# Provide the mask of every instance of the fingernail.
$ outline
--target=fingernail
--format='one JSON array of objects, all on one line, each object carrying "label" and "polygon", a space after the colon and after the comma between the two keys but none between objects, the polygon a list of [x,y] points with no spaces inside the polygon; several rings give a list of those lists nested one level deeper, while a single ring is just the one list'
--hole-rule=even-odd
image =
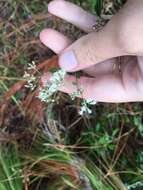
[{"label": "fingernail", "polygon": [[70,71],[76,68],[78,65],[76,57],[73,51],[68,51],[66,52],[62,55],[61,56],[59,62],[61,67],[66,70],[69,71]]}]

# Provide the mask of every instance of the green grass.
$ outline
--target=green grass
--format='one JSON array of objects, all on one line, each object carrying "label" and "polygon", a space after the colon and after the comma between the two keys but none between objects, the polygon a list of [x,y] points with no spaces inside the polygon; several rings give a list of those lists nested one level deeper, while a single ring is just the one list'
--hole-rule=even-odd
[{"label": "green grass", "polygon": [[2,146],[1,144],[0,151],[0,185],[0,189],[3,190],[22,190],[23,188],[22,178],[20,162],[18,153],[16,149],[16,146],[10,145],[6,146]]},{"label": "green grass", "polygon": [[[80,117],[77,115],[76,102],[74,105],[66,94],[59,93],[60,100],[57,106],[46,105],[44,110],[45,120],[39,123],[36,122],[27,116],[27,112],[22,107],[22,101],[27,95],[27,91],[21,90],[12,97],[7,111],[5,114],[5,121],[1,127],[0,136],[0,190],[44,190],[70,190],[74,189],[81,190],[89,189],[94,190],[139,190],[143,188],[143,153],[142,146],[143,140],[142,107],[141,103],[116,105],[98,104],[93,109],[93,115],[90,117]],[[39,1],[41,0],[10,0],[0,4],[0,17],[2,20],[0,23],[0,92],[1,102],[3,102],[3,94],[17,81],[22,77],[28,63],[34,60],[36,63],[40,63],[44,60],[53,56],[53,53],[40,44],[38,36],[40,31],[45,27],[52,27],[62,31],[73,38],[77,38],[80,33],[77,29],[54,18],[46,18],[47,10],[47,0]],[[96,14],[100,15],[101,12],[102,2],[98,0],[86,0],[88,1],[72,0],[74,2]],[[58,134],[57,136],[47,129],[49,124],[57,128]],[[73,36],[70,32],[71,29],[75,31]],[[52,123],[48,123],[52,120]]]}]

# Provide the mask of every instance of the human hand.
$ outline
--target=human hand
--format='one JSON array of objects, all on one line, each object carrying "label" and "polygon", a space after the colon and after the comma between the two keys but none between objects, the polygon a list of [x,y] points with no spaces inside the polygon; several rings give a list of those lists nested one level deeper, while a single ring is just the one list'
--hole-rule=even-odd
[{"label": "human hand", "polygon": [[[128,0],[128,1],[119,13],[114,16],[101,31],[97,32],[92,31],[92,27],[96,22],[97,18],[81,9],[81,8],[69,2],[62,0],[55,0],[49,3],[48,9],[50,13],[59,17],[75,25],[89,34],[84,36],[75,42],[71,44],[71,40],[62,34],[52,29],[46,29],[41,32],[40,37],[42,42],[56,53],[59,54],[59,65],[67,71],[72,72],[83,70],[90,75],[95,77],[82,77],[78,79],[78,86],[83,89],[83,97],[86,98],[94,99],[101,102],[124,102],[143,101],[143,95],[143,39],[142,35],[143,27],[142,21],[143,15],[143,0]],[[73,81],[76,81],[72,75],[66,77],[66,85],[59,90],[69,93],[74,91]],[[120,56],[126,56],[124,60],[120,65],[120,70],[118,67],[119,64],[116,57]],[[43,81],[49,80],[49,73],[43,77]]]}]

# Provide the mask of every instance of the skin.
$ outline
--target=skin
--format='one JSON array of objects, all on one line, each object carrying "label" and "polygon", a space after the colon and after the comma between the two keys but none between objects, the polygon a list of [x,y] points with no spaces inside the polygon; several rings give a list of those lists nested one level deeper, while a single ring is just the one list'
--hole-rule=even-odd
[{"label": "skin", "polygon": [[[50,13],[67,21],[78,27],[88,33],[86,35],[74,42],[73,42],[61,33],[52,29],[44,29],[40,34],[40,40],[49,48],[59,55],[59,64],[61,68],[64,68],[63,64],[65,52],[74,52],[78,65],[73,69],[69,69],[66,67],[67,72],[73,72],[81,70],[89,74],[89,77],[82,77],[78,80],[78,84],[83,90],[83,97],[94,99],[99,102],[110,102],[114,103],[143,101],[143,39],[142,35],[143,29],[143,0],[128,0],[124,6],[107,24],[102,30],[98,32],[92,31],[92,27],[96,22],[97,18],[79,7],[69,2],[62,0],[54,0],[49,3],[48,10]],[[66,84],[59,89],[60,90],[67,93],[71,93],[76,90],[72,83],[76,79],[70,75],[65,78]],[[119,56],[125,56],[120,66],[120,70],[119,72],[117,61]],[[49,80],[50,74],[46,73],[42,78],[43,83]],[[70,57],[68,61],[66,65],[70,64]]]}]

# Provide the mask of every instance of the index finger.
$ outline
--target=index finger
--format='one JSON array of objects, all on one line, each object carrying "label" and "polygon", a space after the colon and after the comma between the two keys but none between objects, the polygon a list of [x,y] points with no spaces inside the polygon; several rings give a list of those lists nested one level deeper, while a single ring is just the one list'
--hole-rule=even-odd
[{"label": "index finger", "polygon": [[70,23],[71,23],[81,29],[86,32],[91,32],[93,30],[92,27],[93,26],[96,24],[97,18],[96,16],[91,14],[84,10],[80,7],[70,2],[69,2],[62,0],[53,0],[53,1],[49,3],[48,7],[48,11],[52,14],[65,20]]}]

